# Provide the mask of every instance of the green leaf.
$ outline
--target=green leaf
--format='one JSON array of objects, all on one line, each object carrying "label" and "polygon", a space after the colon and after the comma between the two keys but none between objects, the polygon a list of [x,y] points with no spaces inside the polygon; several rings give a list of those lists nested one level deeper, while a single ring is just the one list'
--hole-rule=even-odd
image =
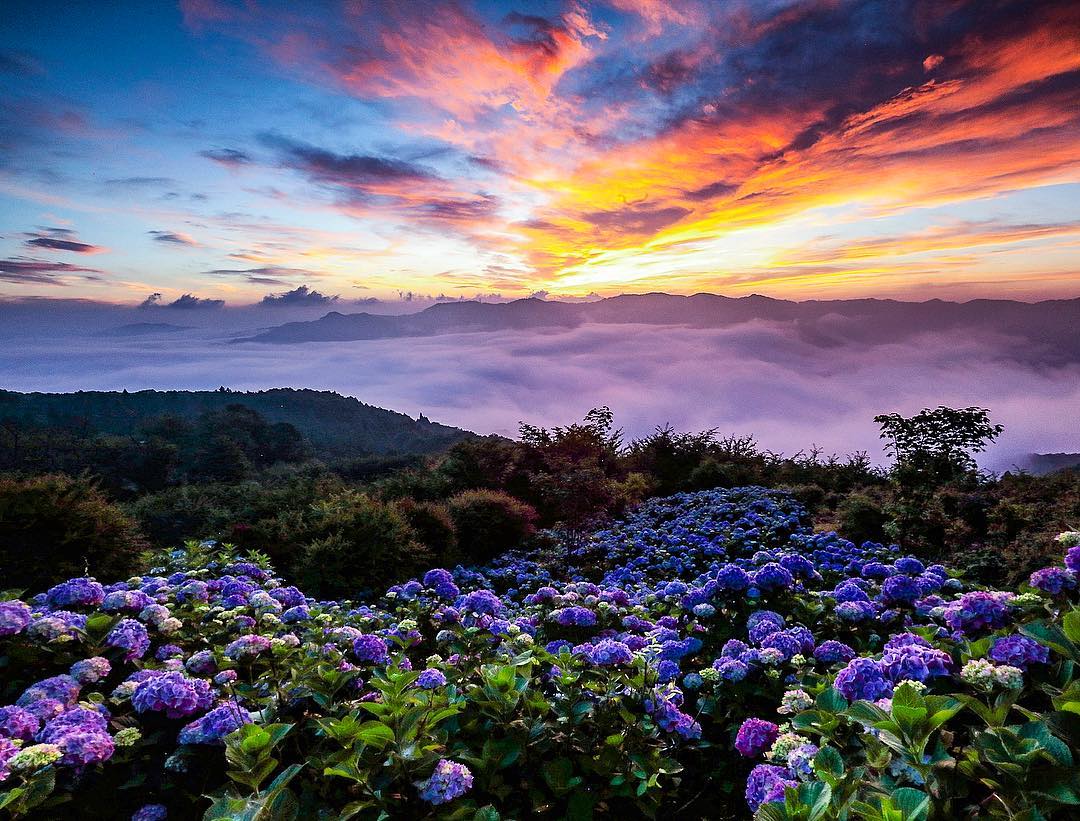
[{"label": "green leaf", "polygon": [[839,752],[834,748],[830,746],[823,746],[814,757],[814,767],[817,771],[826,773],[835,777],[839,777],[843,775],[844,771],[844,766],[842,758]]},{"label": "green leaf", "polygon": [[930,802],[930,797],[925,792],[912,788],[905,787],[895,790],[891,795],[891,799],[894,805],[902,811],[904,821],[925,821],[928,817]]},{"label": "green leaf", "polygon": [[552,790],[558,794],[562,794],[568,791],[570,787],[569,783],[573,773],[573,763],[567,758],[561,758],[548,762],[543,765],[543,771],[544,779]]},{"label": "green leaf", "polygon": [[848,702],[840,692],[835,687],[829,687],[819,694],[815,701],[815,706],[820,710],[826,713],[839,714],[848,708]]},{"label": "green leaf", "polygon": [[1080,610],[1073,610],[1064,615],[1062,622],[1065,635],[1073,642],[1080,643]]}]

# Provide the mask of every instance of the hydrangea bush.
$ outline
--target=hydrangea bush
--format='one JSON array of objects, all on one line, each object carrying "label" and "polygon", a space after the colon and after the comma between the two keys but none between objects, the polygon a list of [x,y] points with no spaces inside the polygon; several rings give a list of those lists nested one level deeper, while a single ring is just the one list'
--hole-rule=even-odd
[{"label": "hydrangea bush", "polygon": [[1034,573],[1030,585],[1012,592],[971,589],[947,570],[879,544],[854,545],[830,533],[812,533],[802,507],[782,492],[740,487],[651,500],[620,522],[553,558],[512,552],[483,567],[432,570],[369,601],[319,601],[277,578],[264,558],[201,542],[170,553],[146,575],[115,583],[76,578],[28,599],[0,602],[0,809],[17,816],[249,819],[628,817],[823,819],[1071,818],[1080,806],[1080,682],[1080,613],[1076,606],[1080,535],[1061,537],[1063,565]]}]

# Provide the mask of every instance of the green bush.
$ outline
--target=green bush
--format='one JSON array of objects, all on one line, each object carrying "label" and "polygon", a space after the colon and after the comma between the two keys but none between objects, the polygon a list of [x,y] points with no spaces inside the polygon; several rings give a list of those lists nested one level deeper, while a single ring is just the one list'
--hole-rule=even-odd
[{"label": "green bush", "polygon": [[24,588],[38,591],[69,578],[88,574],[111,579],[126,578],[137,568],[139,556],[146,545],[135,523],[117,506],[109,502],[90,479],[51,474],[23,480],[0,477],[0,564],[4,588]]},{"label": "green bush", "polygon": [[415,533],[419,542],[426,546],[434,563],[440,567],[452,566],[459,562],[457,536],[453,520],[446,505],[432,502],[418,502],[411,499],[403,499],[396,502],[396,507]]},{"label": "green bush", "polygon": [[314,538],[306,545],[298,572],[309,591],[320,596],[355,597],[363,590],[384,588],[395,580],[413,575],[430,565],[431,556],[403,515],[396,507],[355,492],[346,492],[337,495],[316,507],[311,534]]},{"label": "green bush", "polygon": [[536,513],[532,507],[502,492],[483,490],[472,490],[460,493],[448,500],[448,507],[457,535],[460,551],[469,563],[485,561],[518,545],[533,532]]}]

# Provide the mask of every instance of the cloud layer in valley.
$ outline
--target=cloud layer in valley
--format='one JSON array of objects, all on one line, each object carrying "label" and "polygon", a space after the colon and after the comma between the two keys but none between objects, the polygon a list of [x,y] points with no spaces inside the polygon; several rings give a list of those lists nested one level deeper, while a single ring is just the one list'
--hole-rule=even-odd
[{"label": "cloud layer in valley", "polygon": [[[205,322],[158,336],[96,338],[91,346],[69,328],[40,328],[31,342],[3,346],[0,356],[0,383],[6,389],[59,391],[83,389],[213,389],[222,384],[241,390],[293,385],[339,391],[373,404],[479,431],[513,435],[519,421],[548,425],[572,422],[594,406],[609,404],[627,434],[637,437],[666,422],[684,430],[717,428],[724,433],[754,434],[765,447],[789,453],[816,443],[832,453],[866,450],[881,458],[873,416],[888,411],[912,412],[937,404],[986,406],[1008,431],[983,464],[1002,470],[1032,452],[1080,451],[1080,362],[1045,364],[1033,343],[987,330],[923,334],[893,345],[829,341],[826,346],[791,326],[756,321],[721,329],[693,329],[680,327],[587,325],[572,330],[514,331],[292,346],[226,343],[224,322],[238,323],[230,309],[182,312],[184,323]],[[244,329],[281,318],[287,307],[271,307],[240,322]],[[111,314],[108,322],[146,321],[146,311]]]}]

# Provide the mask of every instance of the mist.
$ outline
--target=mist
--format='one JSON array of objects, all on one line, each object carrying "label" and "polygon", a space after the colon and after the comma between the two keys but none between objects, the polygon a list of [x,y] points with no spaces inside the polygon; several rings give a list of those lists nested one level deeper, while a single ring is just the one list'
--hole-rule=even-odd
[{"label": "mist", "polygon": [[[1040,348],[1029,340],[982,329],[918,334],[893,344],[831,339],[825,346],[788,324],[760,321],[707,329],[672,326],[591,324],[571,329],[521,330],[295,345],[228,344],[230,339],[265,323],[287,319],[285,309],[237,311],[160,310],[99,313],[84,305],[63,320],[39,324],[40,312],[24,312],[21,323],[6,322],[0,334],[0,387],[22,391],[185,389],[300,387],[338,391],[371,404],[484,433],[514,436],[520,421],[547,426],[578,421],[590,408],[608,404],[627,437],[639,437],[666,423],[680,430],[716,429],[723,434],[753,434],[764,448],[789,454],[815,445],[830,454],[866,451],[878,463],[884,459],[873,415],[884,412],[912,413],[938,404],[987,407],[1007,431],[979,461],[995,472],[1024,464],[1030,452],[1080,452],[1080,363],[1040,357]],[[113,336],[118,321],[175,324],[165,332]]]}]

